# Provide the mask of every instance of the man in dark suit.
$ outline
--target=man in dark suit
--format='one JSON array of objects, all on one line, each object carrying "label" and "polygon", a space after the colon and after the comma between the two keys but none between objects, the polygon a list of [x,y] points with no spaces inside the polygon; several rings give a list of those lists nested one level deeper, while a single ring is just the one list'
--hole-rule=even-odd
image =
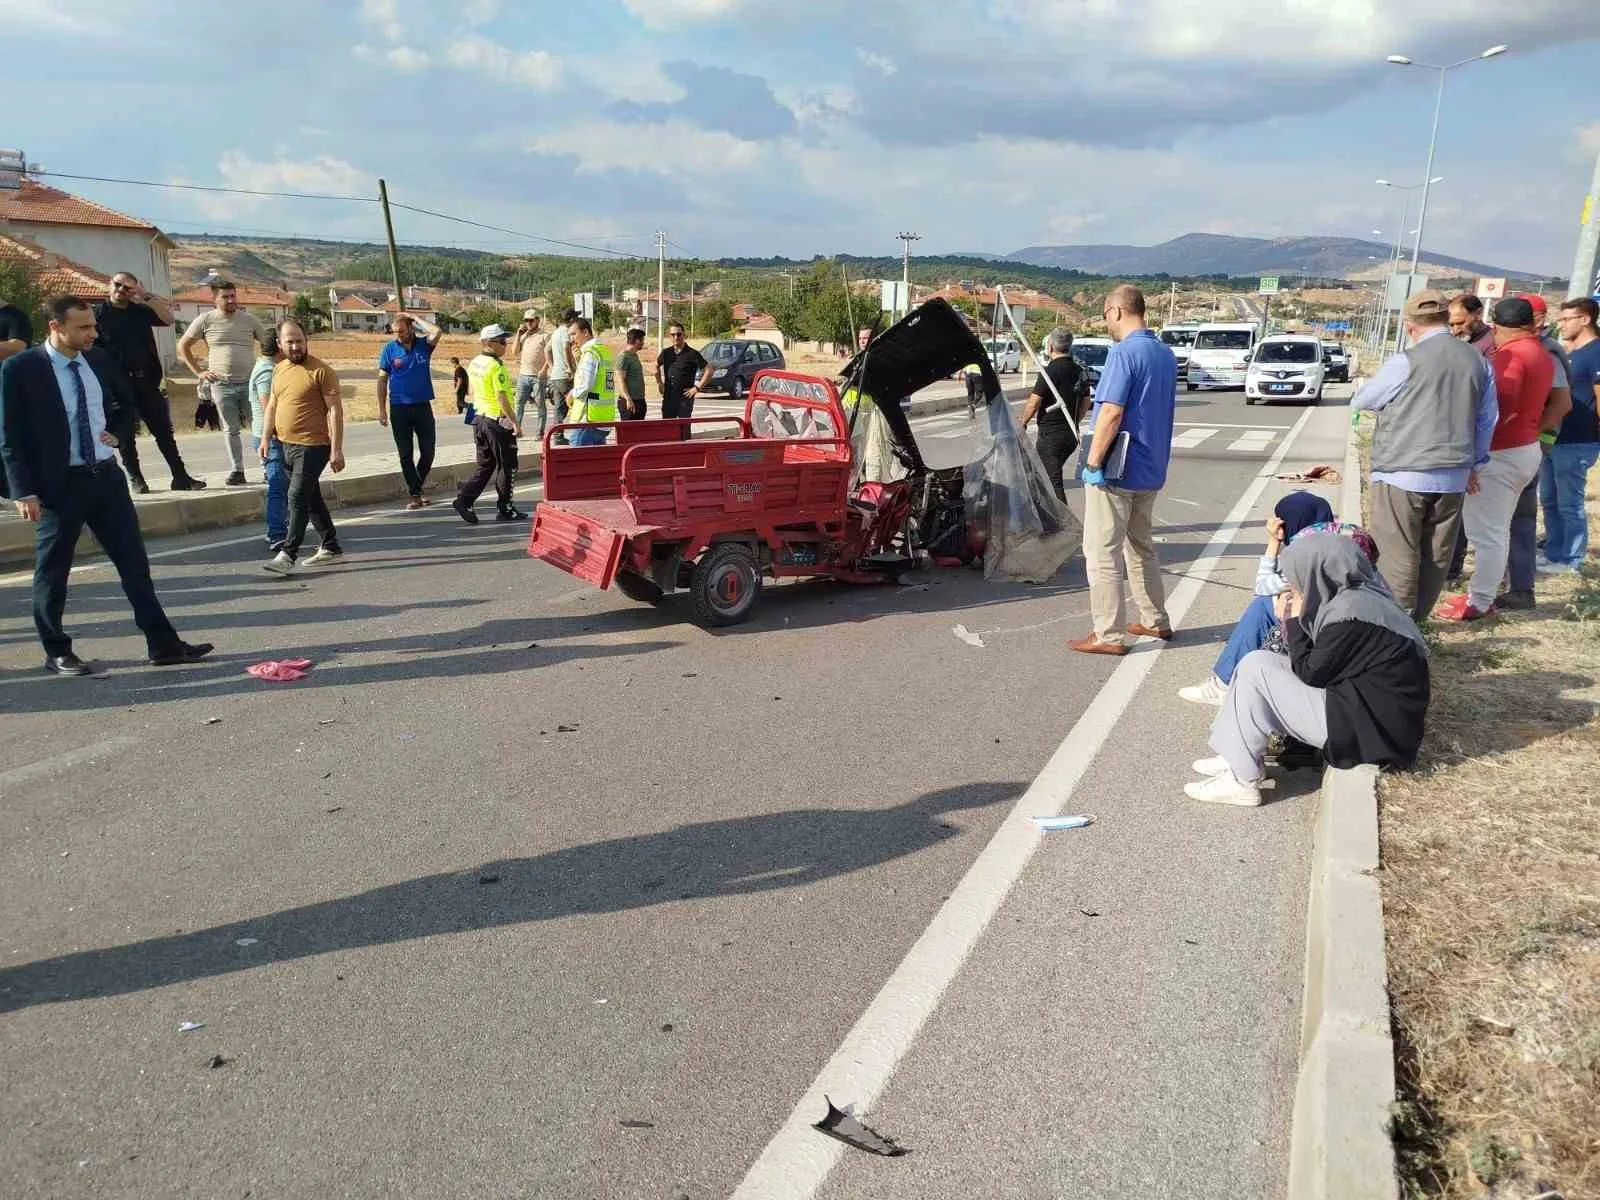
[{"label": "man in dark suit", "polygon": [[112,457],[120,414],[131,401],[121,372],[99,351],[92,350],[97,324],[88,303],[73,297],[57,297],[47,303],[50,333],[45,343],[7,358],[0,366],[0,458],[9,495],[24,518],[38,523],[32,611],[46,657],[45,669],[60,675],[87,676],[91,669],[72,652],[71,640],[62,626],[68,579],[78,537],[87,524],[116,568],[148,647],[151,664],[162,666],[199,661],[213,646],[181,641],[156,596],[135,511],[125,478]]}]

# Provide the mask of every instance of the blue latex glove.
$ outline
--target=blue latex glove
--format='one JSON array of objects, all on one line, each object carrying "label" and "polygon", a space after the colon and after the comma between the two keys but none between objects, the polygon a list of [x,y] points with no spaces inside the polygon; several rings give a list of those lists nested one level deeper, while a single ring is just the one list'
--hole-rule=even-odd
[{"label": "blue latex glove", "polygon": [[1084,467],[1081,477],[1082,483],[1086,486],[1104,486],[1106,481],[1103,468]]}]

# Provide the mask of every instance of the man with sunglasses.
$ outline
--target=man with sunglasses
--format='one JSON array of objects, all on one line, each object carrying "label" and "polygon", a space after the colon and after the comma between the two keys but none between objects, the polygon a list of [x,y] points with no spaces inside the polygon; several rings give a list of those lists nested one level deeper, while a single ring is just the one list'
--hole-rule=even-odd
[{"label": "man with sunglasses", "polygon": [[122,271],[110,278],[108,299],[97,304],[94,310],[98,331],[95,345],[105,351],[126,377],[136,410],[123,415],[122,427],[115,432],[132,491],[142,494],[149,493],[135,442],[136,425],[142,421],[170,468],[173,491],[198,490],[206,486],[189,475],[177,445],[168,399],[161,390],[164,376],[152,329],[171,326],[173,317],[169,302],[146,292],[131,272]]},{"label": "man with sunglasses", "polygon": [[662,416],[667,419],[692,417],[695,398],[710,379],[712,367],[698,350],[688,345],[683,325],[674,322],[668,325],[669,344],[658,357],[656,375],[662,398]]},{"label": "man with sunglasses", "polygon": [[[1094,629],[1089,635],[1068,644],[1076,652],[1117,656],[1128,653],[1128,638],[1151,637],[1168,640],[1173,634],[1152,533],[1154,504],[1168,474],[1176,403],[1177,371],[1175,355],[1145,325],[1145,295],[1135,286],[1123,284],[1111,289],[1102,312],[1114,344],[1095,389],[1089,446],[1082,475],[1085,500],[1083,539]],[[1125,563],[1141,621],[1127,623],[1119,554]],[[1125,436],[1126,453],[1113,456]]]},{"label": "man with sunglasses", "polygon": [[1596,327],[1600,307],[1593,298],[1581,297],[1565,301],[1560,307],[1556,322],[1570,363],[1571,410],[1562,421],[1553,445],[1549,445],[1542,463],[1539,487],[1547,535],[1541,572],[1571,574],[1587,558],[1588,544],[1585,498],[1588,472],[1600,457],[1600,419],[1596,408],[1597,381],[1600,377],[1600,327]]}]

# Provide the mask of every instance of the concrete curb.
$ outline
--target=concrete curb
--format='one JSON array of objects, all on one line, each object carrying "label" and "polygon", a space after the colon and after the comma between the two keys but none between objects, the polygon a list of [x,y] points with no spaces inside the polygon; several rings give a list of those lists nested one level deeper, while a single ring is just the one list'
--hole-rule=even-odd
[{"label": "concrete curb", "polygon": [[1395,1089],[1381,895],[1374,873],[1379,864],[1375,767],[1327,771],[1319,798],[1308,911],[1300,1062],[1292,1124],[1289,1189],[1290,1200],[1396,1200],[1398,1189],[1390,1121]]},{"label": "concrete curb", "polygon": [[[264,520],[265,489],[258,485],[245,490],[211,489],[199,493],[179,494],[135,504],[142,532],[146,538],[167,537],[213,529],[227,528]],[[323,476],[322,491],[330,507],[348,507],[401,499],[407,492],[397,462],[393,469],[359,475]],[[0,567],[16,568],[33,564],[36,527],[19,520],[0,521]],[[453,489],[475,469],[471,459],[458,462],[436,462],[428,481],[432,490]],[[925,416],[966,407],[964,395],[913,401],[912,416]],[[519,455],[518,479],[525,481],[541,477],[540,450]],[[79,545],[79,556],[99,552],[99,546],[86,531]]]},{"label": "concrete curb", "polygon": [[[1366,766],[1347,770],[1328,768],[1319,794],[1308,905],[1299,1066],[1292,1123],[1288,1196],[1293,1200],[1396,1200],[1398,1189],[1391,1124],[1395,1084],[1381,891],[1374,874],[1380,864],[1375,767]],[[1363,519],[1359,444],[1352,424],[1347,440],[1339,518],[1360,523]]]}]

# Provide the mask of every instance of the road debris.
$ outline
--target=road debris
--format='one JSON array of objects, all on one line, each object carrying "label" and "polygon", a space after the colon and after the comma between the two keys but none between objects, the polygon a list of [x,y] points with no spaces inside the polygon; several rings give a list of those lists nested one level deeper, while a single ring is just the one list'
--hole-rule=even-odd
[{"label": "road debris", "polygon": [[228,1059],[218,1053],[211,1058],[208,1065],[210,1069],[217,1069],[228,1065],[232,1060]]},{"label": "road debris", "polygon": [[241,947],[245,947],[258,944],[259,939],[251,937],[242,937],[235,940],[235,944]]},{"label": "road debris", "polygon": [[336,805],[325,809],[326,814],[334,814],[343,810],[345,806],[341,805]]},{"label": "road debris", "polygon": [[205,1028],[204,1023],[189,1021],[183,1021],[179,1027],[179,1032],[184,1033],[193,1032]]},{"label": "road debris", "polygon": [[971,631],[963,624],[957,624],[952,631],[958,639],[970,645],[980,648],[985,647],[981,636]]},{"label": "road debris", "polygon": [[313,664],[310,659],[269,660],[254,664],[246,668],[246,673],[266,681],[287,682],[303,679]]},{"label": "road debris", "polygon": [[1094,814],[1089,815],[1049,816],[1035,816],[1029,819],[1042,831],[1050,831],[1067,830],[1087,827],[1095,822]]},{"label": "road debris", "polygon": [[907,1149],[862,1123],[858,1119],[834,1105],[830,1098],[825,1096],[828,1104],[828,1114],[812,1127],[853,1147],[879,1156],[894,1157],[910,1153]]},{"label": "road debris", "polygon": [[1087,917],[1097,917],[1101,915],[1099,911],[1087,908],[1080,907],[1078,910],[1081,914]]},{"label": "road debris", "polygon": [[1275,476],[1276,480],[1299,482],[1317,482],[1331,484],[1337,484],[1341,482],[1341,473],[1337,468],[1327,465],[1316,465],[1303,472],[1279,474]]},{"label": "road debris", "polygon": [[485,874],[478,877],[478,884],[481,886],[491,885],[500,882],[501,877],[497,874]]},{"label": "road debris", "polygon": [[222,718],[217,716],[212,716],[203,719],[201,723],[207,726],[216,725],[222,723]]},{"label": "road debris", "polygon": [[579,731],[578,725],[558,724],[556,731],[558,734],[563,733],[575,733]]},{"label": "road debris", "polygon": [[635,1119],[623,1119],[618,1122],[622,1128],[629,1129],[653,1129],[655,1126],[653,1122]]}]

